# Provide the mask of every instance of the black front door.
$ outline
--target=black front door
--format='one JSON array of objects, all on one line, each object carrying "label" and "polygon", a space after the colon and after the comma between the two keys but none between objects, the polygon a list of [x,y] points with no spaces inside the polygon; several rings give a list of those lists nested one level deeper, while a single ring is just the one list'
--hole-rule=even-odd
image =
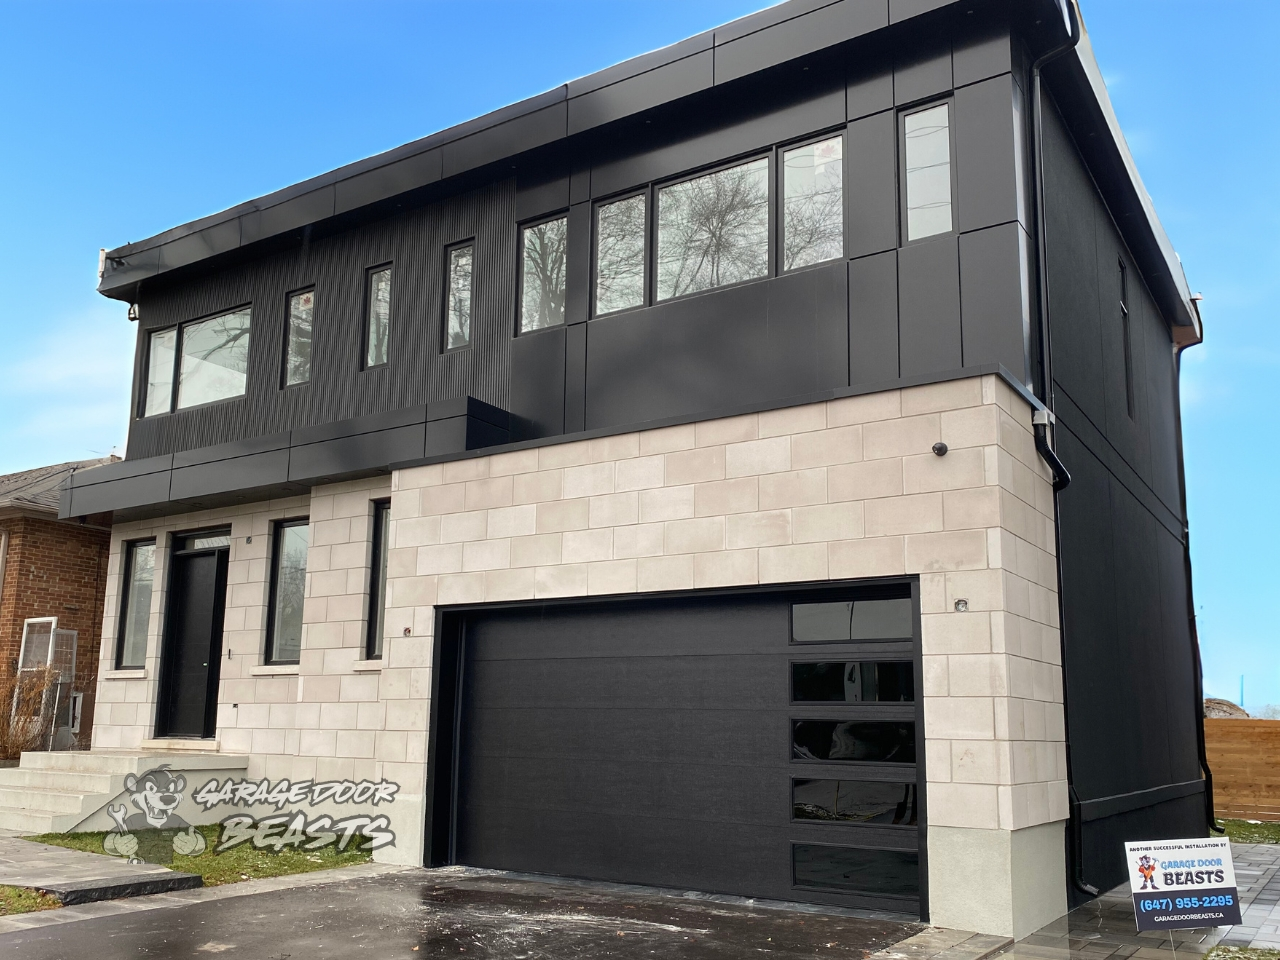
[{"label": "black front door", "polygon": [[162,679],[157,718],[157,737],[211,738],[215,731],[228,551],[224,548],[189,551],[172,554],[167,618],[162,663]]}]

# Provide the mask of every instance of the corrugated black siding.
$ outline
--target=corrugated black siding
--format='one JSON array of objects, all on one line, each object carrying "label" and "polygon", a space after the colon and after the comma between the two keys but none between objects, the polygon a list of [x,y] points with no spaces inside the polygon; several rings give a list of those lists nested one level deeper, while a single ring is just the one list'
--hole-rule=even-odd
[{"label": "corrugated black siding", "polygon": [[[506,179],[384,220],[203,276],[149,290],[141,303],[141,338],[149,331],[250,303],[253,307],[247,394],[242,398],[133,422],[129,439],[129,459],[192,449],[470,394],[503,409],[508,408],[516,247],[514,179]],[[475,295],[471,349],[441,353],[445,247],[475,237]],[[361,370],[365,267],[388,262],[394,264],[390,361],[385,367]],[[314,284],[317,294],[311,383],[280,390],[287,293]]]}]

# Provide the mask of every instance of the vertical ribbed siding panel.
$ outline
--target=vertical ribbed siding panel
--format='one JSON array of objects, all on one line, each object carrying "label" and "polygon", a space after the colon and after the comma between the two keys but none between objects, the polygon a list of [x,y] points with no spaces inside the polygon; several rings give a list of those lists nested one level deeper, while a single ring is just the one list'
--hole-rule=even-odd
[{"label": "vertical ribbed siding panel", "polygon": [[[252,305],[248,383],[245,397],[131,423],[127,456],[133,458],[156,456],[470,394],[505,409],[509,401],[509,375],[516,278],[515,185],[509,179],[279,253],[272,254],[204,276],[160,286],[143,294],[140,333],[222,312],[247,303]],[[444,257],[448,244],[474,237],[477,244],[472,347],[443,355]],[[312,284],[317,289],[311,383],[282,390],[281,375],[288,292]],[[394,263],[390,359],[386,367],[363,370],[364,285],[367,268],[387,262]]]}]

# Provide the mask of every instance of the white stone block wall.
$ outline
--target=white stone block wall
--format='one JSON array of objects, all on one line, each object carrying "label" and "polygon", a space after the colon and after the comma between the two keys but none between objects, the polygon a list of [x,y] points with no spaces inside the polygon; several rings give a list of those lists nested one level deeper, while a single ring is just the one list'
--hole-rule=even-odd
[{"label": "white stone block wall", "polygon": [[[1067,813],[1051,476],[1034,450],[1030,406],[999,377],[985,376],[697,423],[480,456],[398,471],[392,477],[316,488],[305,498],[120,526],[114,533],[103,650],[113,652],[121,541],[231,519],[233,536],[222,689],[219,699],[220,750],[251,754],[250,776],[299,779],[394,779],[403,787],[392,814],[400,842],[379,858],[421,863],[431,654],[437,606],[918,574],[921,587],[930,895],[935,923],[973,926],[972,889],[985,890],[984,929],[999,933],[1039,925],[1066,910],[1062,826]],[[301,661],[296,671],[262,668],[271,520],[309,514],[312,526]],[[159,556],[146,679],[101,679],[94,747],[132,747],[151,734],[167,554]],[[392,508],[384,656],[381,664],[364,662],[373,499],[390,495]],[[931,451],[939,440],[950,448],[943,458]]]}]

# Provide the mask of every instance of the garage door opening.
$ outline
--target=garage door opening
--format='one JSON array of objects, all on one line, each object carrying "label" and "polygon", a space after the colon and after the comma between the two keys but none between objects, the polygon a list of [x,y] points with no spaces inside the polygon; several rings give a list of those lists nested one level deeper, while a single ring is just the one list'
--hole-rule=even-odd
[{"label": "garage door opening", "polygon": [[541,603],[442,610],[433,681],[428,862],[753,897],[878,909],[927,918],[925,828],[918,585],[914,579],[746,592],[708,592],[640,599]]}]

